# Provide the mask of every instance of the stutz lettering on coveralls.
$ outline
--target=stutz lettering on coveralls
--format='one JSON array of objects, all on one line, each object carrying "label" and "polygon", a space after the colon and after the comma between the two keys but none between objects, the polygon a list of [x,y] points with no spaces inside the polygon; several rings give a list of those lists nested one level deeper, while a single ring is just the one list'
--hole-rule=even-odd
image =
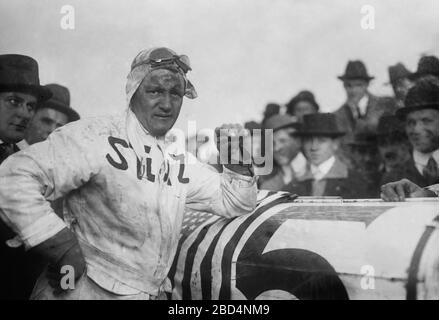
[{"label": "stutz lettering on coveralls", "polygon": [[109,135],[108,140],[108,141],[111,146],[115,151],[119,157],[120,162],[115,161],[109,154],[105,155],[109,163],[114,167],[121,170],[127,170],[128,168],[128,164],[126,160],[116,146],[118,144],[122,145],[123,147],[128,148],[128,144],[125,140],[110,136]]},{"label": "stutz lettering on coveralls", "polygon": [[182,154],[178,155],[170,155],[173,159],[180,162],[179,172],[178,177],[179,182],[183,184],[185,184],[189,183],[190,179],[186,177],[182,177],[184,176],[185,163],[184,165],[184,155]]},{"label": "stutz lettering on coveralls", "polygon": [[[140,160],[137,157],[137,177],[140,181],[145,175],[145,170],[146,172],[146,176],[148,181],[155,182],[155,176],[151,171],[152,163],[152,159],[148,157],[144,160],[146,161],[146,166],[142,163],[144,159]],[[145,153],[149,154],[149,153],[151,149],[149,146],[144,146]]]},{"label": "stutz lettering on coveralls", "polygon": [[[125,148],[133,148],[124,140],[119,138],[108,136],[108,141],[110,145],[116,153],[119,158],[117,161],[109,154],[107,152],[106,157],[107,161],[114,167],[121,170],[128,170],[128,163],[127,161],[118,148],[117,145],[119,145]],[[151,182],[155,182],[155,176],[152,172],[152,158],[147,157],[141,160],[137,157],[137,178],[140,180],[145,177],[146,173],[146,179]],[[189,183],[190,179],[184,176],[185,165],[184,162],[184,153],[179,155],[170,155],[173,159],[180,162],[179,169],[178,177],[178,181],[183,184]],[[166,163],[166,172],[164,177],[164,181],[170,186],[172,185],[169,175],[170,168],[168,160]],[[149,154],[151,147],[149,146],[144,146],[145,153]]]}]

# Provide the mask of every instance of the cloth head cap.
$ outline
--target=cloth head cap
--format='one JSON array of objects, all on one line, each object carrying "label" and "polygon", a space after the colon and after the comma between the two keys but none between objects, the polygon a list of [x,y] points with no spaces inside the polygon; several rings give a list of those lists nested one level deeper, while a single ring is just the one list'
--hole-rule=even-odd
[{"label": "cloth head cap", "polygon": [[145,77],[154,70],[159,69],[167,69],[180,74],[183,78],[185,82],[185,96],[191,99],[197,98],[197,94],[195,89],[191,82],[187,79],[186,74],[189,70],[191,70],[189,58],[184,55],[177,55],[173,50],[162,47],[160,48],[154,48],[141,51],[134,59],[131,65],[131,70],[127,78],[126,90],[128,107],[133,96]]}]

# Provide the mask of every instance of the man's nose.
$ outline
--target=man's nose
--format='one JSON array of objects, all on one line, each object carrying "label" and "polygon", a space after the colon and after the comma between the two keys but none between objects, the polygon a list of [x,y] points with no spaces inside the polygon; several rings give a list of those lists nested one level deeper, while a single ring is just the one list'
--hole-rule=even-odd
[{"label": "man's nose", "polygon": [[318,140],[314,138],[311,140],[311,148],[312,150],[316,150],[318,147]]},{"label": "man's nose", "polygon": [[416,123],[412,125],[407,128],[407,134],[411,136],[417,136],[422,133],[423,129],[423,127],[421,123],[417,122]]},{"label": "man's nose", "polygon": [[26,105],[22,104],[16,110],[16,115],[20,118],[28,120],[30,120],[34,114],[34,110],[30,111]]},{"label": "man's nose", "polygon": [[164,111],[168,112],[172,110],[172,100],[170,94],[164,94],[160,102],[160,109]]}]

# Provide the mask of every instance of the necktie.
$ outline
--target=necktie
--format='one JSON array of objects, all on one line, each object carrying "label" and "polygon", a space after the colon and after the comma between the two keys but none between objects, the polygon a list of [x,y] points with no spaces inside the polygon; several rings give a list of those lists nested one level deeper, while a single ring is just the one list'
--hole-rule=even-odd
[{"label": "necktie", "polygon": [[423,170],[423,175],[427,180],[429,185],[438,183],[439,181],[439,170],[437,164],[437,163],[433,157],[430,157],[425,168]]}]

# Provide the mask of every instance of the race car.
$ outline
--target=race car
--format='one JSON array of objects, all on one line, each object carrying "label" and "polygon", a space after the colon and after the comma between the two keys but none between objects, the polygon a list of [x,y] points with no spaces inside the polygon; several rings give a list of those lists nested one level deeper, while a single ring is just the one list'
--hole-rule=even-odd
[{"label": "race car", "polygon": [[233,219],[227,219],[206,213],[190,211],[186,212],[177,253],[169,275],[173,286],[172,299],[201,299],[206,300],[231,299],[439,299],[439,199],[430,198],[410,199],[405,202],[384,202],[378,199],[347,200],[339,198],[301,198],[285,192],[271,192],[261,190],[258,196],[258,205],[252,213]]}]

